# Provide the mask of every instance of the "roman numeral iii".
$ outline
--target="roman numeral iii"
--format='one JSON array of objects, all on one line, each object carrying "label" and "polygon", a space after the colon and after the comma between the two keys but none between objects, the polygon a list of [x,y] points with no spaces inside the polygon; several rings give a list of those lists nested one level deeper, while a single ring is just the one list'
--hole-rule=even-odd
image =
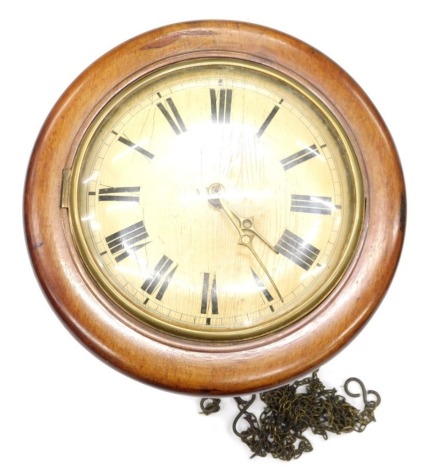
[{"label": "roman numeral iii", "polygon": [[135,187],[108,187],[99,189],[98,200],[101,201],[108,201],[131,202],[139,202],[139,198],[140,186]]},{"label": "roman numeral iii", "polygon": [[304,195],[297,195],[293,194],[291,197],[291,212],[299,212],[316,214],[329,215],[331,214],[334,207],[331,197],[316,196]]}]

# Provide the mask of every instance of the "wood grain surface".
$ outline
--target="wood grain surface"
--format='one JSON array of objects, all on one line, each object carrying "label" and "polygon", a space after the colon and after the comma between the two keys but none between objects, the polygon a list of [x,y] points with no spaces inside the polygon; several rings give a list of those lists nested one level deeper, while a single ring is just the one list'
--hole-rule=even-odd
[{"label": "wood grain surface", "polygon": [[[313,370],[332,357],[360,331],[378,306],[389,286],[397,265],[403,242],[406,212],[404,181],[396,150],[388,131],[378,112],[360,87],[337,65],[315,49],[285,34],[259,26],[234,22],[209,21],[177,24],[143,34],[112,50],[84,71],[62,95],[46,120],[35,145],[27,176],[24,213],[28,247],[36,274],[52,306],[67,326],[84,345],[113,367],[139,380],[170,390],[199,395],[233,395],[270,388]],[[297,80],[322,100],[340,121],[358,156],[364,179],[366,198],[365,222],[360,244],[349,268],[331,295],[308,316],[284,329],[261,338],[231,343],[207,343],[172,337],[131,319],[107,298],[88,273],[74,246],[66,208],[61,207],[62,171],[71,167],[79,142],[98,111],[126,85],[160,67],[188,59],[228,57],[264,64]]]}]

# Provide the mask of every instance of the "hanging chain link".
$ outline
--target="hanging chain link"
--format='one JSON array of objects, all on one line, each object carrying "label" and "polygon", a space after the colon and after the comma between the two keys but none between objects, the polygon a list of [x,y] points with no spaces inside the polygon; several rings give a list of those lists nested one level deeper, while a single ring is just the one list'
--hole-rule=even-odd
[{"label": "hanging chain link", "polygon": [[[347,402],[345,397],[338,395],[334,388],[330,389],[326,388],[315,372],[309,377],[270,391],[260,393],[259,397],[266,404],[259,418],[248,410],[255,400],[257,395],[253,395],[248,399],[234,397],[239,411],[233,423],[233,431],[250,449],[252,453],[251,457],[260,456],[264,457],[269,454],[276,458],[286,461],[299,458],[304,452],[311,452],[313,448],[311,443],[305,435],[307,430],[326,439],[329,433],[339,434],[353,432],[362,432],[371,422],[375,421],[374,412],[381,400],[379,395],[376,391],[368,390],[359,379],[352,377],[346,380],[344,387],[345,393],[351,397],[362,397],[364,405],[363,410],[359,410]],[[216,398],[203,398],[201,402],[201,413],[208,415],[219,411],[221,399]],[[360,388],[361,393],[356,393],[351,390],[353,382]]]}]

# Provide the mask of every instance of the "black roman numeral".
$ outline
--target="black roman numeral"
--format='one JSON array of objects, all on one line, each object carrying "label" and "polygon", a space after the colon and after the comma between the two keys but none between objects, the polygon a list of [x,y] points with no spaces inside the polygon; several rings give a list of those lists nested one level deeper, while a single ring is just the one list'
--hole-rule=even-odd
[{"label": "black roman numeral", "polygon": [[210,89],[211,111],[211,115],[213,123],[229,123],[230,119],[232,100],[232,89],[226,89],[222,88],[217,91],[216,89]]},{"label": "black roman numeral", "polygon": [[[155,298],[158,300],[162,300],[171,280],[174,275],[178,265],[173,266],[174,262],[164,254],[156,265],[152,272],[147,278],[141,287],[142,290],[151,296],[155,291],[156,293]],[[144,303],[146,304],[150,299],[147,298]]]},{"label": "black roman numeral", "polygon": [[127,138],[123,136],[118,137],[118,141],[129,147],[134,150],[150,159],[154,159],[154,154],[141,147]]},{"label": "black roman numeral", "polygon": [[105,238],[107,244],[111,254],[115,255],[115,259],[118,264],[120,262],[129,256],[134,252],[147,245],[149,242],[143,243],[139,243],[149,236],[147,232],[143,220],[112,234]]},{"label": "black roman numeral", "polygon": [[315,214],[330,215],[335,206],[332,203],[332,198],[330,197],[317,196],[303,195],[298,195],[292,194],[291,199],[291,212],[297,212],[310,213]]},{"label": "black roman numeral", "polygon": [[308,147],[297,152],[281,160],[280,161],[285,171],[290,169],[319,155],[320,153],[316,145],[311,145],[313,146]]},{"label": "black roman numeral", "polygon": [[308,243],[300,237],[288,230],[285,230],[275,247],[276,250],[284,256],[291,260],[302,268],[306,270],[310,269],[320,252],[320,250]]},{"label": "black roman numeral", "polygon": [[139,202],[140,197],[139,196],[140,190],[140,186],[136,186],[132,187],[108,187],[99,189],[98,200],[101,201],[109,201],[132,202]]},{"label": "black roman numeral", "polygon": [[157,104],[157,106],[173,130],[177,135],[187,131],[184,123],[176,107],[172,98],[166,98],[165,102],[167,106],[161,102]]},{"label": "black roman numeral", "polygon": [[203,286],[202,291],[201,310],[201,314],[207,314],[209,310],[213,314],[219,314],[218,308],[217,289],[216,276],[211,276],[210,273],[203,273]]},{"label": "black roman numeral", "polygon": [[276,115],[280,108],[279,106],[275,105],[261,126],[257,133],[257,137],[261,137],[272,121]]},{"label": "black roman numeral", "polygon": [[[266,299],[267,302],[272,302],[274,299],[272,295],[266,287],[256,272],[251,268],[251,272],[258,290],[262,296]],[[274,311],[274,310],[273,306],[269,306],[272,312]]]}]

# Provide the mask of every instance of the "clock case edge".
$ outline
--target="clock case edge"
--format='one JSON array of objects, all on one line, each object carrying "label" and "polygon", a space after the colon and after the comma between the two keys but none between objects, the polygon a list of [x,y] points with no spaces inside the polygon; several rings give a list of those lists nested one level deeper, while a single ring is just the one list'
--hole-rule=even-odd
[{"label": "clock case edge", "polygon": [[[206,21],[172,25],[138,36],[107,53],[82,73],[70,86],[54,107],[42,129],[35,145],[28,170],[24,200],[24,218],[28,249],[36,275],[53,309],[81,342],[110,365],[136,379],[165,389],[198,395],[234,395],[271,388],[305,374],[327,361],[351,340],[369,320],[387,291],[397,266],[403,243],[406,213],[404,180],[397,152],[386,125],[364,92],[340,67],[309,45],[277,31],[251,24],[219,21]],[[366,184],[366,213],[362,239],[352,263],[335,291],[307,317],[282,331],[254,340],[227,344],[207,345],[170,337],[147,327],[142,333],[114,313],[117,307],[102,294],[85,270],[73,245],[66,210],[60,207],[62,170],[71,166],[78,142],[93,117],[110,98],[135,78],[174,62],[199,57],[225,57],[249,60],[271,67],[296,79],[322,99],[342,123],[358,154]]]}]

